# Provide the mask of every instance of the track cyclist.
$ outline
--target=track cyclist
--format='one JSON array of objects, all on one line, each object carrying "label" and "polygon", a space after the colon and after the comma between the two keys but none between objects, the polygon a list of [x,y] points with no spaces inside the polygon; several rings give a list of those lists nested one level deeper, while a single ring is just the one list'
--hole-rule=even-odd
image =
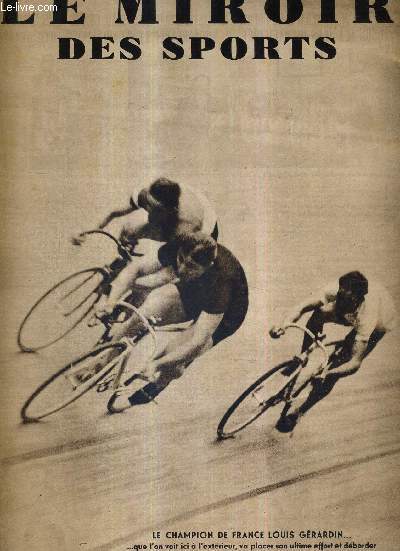
[{"label": "track cyclist", "polygon": [[[113,211],[102,220],[96,229],[105,229],[114,219],[128,215],[139,210],[143,211],[143,216],[131,218],[123,225],[120,238],[122,242],[129,242],[144,238],[151,239],[157,241],[167,242],[183,231],[189,232],[200,231],[212,236],[216,241],[218,237],[218,229],[215,211],[204,195],[188,186],[184,186],[163,177],[154,181],[151,185],[133,193],[125,205]],[[84,240],[86,236],[79,235],[72,238],[73,244],[80,245]]]},{"label": "track cyclist", "polygon": [[[277,429],[283,432],[291,432],[296,424],[300,414],[304,413],[317,402],[330,393],[337,381],[341,378],[356,373],[367,355],[374,349],[387,332],[395,328],[397,324],[397,316],[393,301],[387,290],[379,282],[369,281],[360,271],[352,271],[341,276],[338,281],[326,286],[322,292],[300,304],[290,311],[281,324],[272,328],[270,334],[274,339],[283,335],[288,324],[295,323],[307,312],[312,312],[306,326],[315,335],[321,333],[326,322],[352,327],[341,345],[340,350],[334,353],[329,371],[323,376],[316,379],[317,384],[304,401],[299,393],[300,400],[294,399],[288,408],[285,408],[277,424]],[[308,370],[304,365],[292,391],[293,396],[312,375],[312,368]],[[306,333],[302,345],[302,352],[308,348],[313,340]]]},{"label": "track cyclist", "polygon": [[[186,368],[198,357],[226,338],[234,334],[244,321],[248,307],[248,288],[245,273],[239,262],[232,253],[209,236],[201,232],[189,233],[184,232],[168,243],[159,246],[158,251],[137,259],[135,277],[139,278],[146,277],[157,279],[167,269],[175,276],[165,284],[163,274],[138,310],[147,318],[160,318],[162,325],[175,324],[193,320],[193,324],[177,335],[162,350],[158,350],[156,355],[145,368],[144,373],[150,382],[140,391],[130,394],[129,390],[114,395],[109,404],[110,413],[122,412],[133,405],[150,401],[173,380],[181,376]],[[111,335],[112,341],[116,342],[124,336],[135,336],[142,328],[142,323],[137,316],[120,324],[114,324]],[[118,300],[136,281],[125,277],[115,279],[105,308],[111,312]],[[110,360],[110,356],[103,359],[104,364]]]}]

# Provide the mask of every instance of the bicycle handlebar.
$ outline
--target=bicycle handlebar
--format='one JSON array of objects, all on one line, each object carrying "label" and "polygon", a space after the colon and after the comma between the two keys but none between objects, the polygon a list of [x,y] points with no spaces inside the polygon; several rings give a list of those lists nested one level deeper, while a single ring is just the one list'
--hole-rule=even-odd
[{"label": "bicycle handlebar", "polygon": [[120,242],[116,239],[113,235],[106,231],[98,229],[99,230],[93,230],[85,231],[78,235],[82,236],[94,234],[98,234],[103,235],[111,239],[115,243],[117,247],[121,246]]},{"label": "bicycle handlebar", "polygon": [[110,233],[103,230],[98,229],[86,231],[81,233],[80,236],[90,235],[93,234],[97,234],[105,236],[111,239],[115,244],[117,248],[119,253],[122,257],[143,256],[143,254],[139,253],[135,253],[133,248],[125,246],[115,237]]},{"label": "bicycle handlebar", "polygon": [[322,341],[326,336],[318,336],[313,333],[306,327],[296,323],[292,323],[285,326],[285,330],[289,328],[294,328],[300,330],[304,333],[308,335],[313,341],[312,345],[308,349],[306,352],[310,352],[317,347],[321,349],[324,355],[325,361],[324,369],[327,365],[329,360],[329,355],[327,350],[325,346]]}]

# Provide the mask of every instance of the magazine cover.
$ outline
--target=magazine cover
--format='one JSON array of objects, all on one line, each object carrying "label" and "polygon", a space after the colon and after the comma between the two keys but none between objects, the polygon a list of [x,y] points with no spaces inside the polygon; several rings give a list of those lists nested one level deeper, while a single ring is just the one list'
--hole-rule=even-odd
[{"label": "magazine cover", "polygon": [[33,0],[0,2],[1,83],[1,298],[2,304],[1,419],[1,549],[12,551],[257,551],[287,549],[367,549],[395,551],[399,548],[399,433],[398,312],[400,308],[399,69],[398,0]]}]

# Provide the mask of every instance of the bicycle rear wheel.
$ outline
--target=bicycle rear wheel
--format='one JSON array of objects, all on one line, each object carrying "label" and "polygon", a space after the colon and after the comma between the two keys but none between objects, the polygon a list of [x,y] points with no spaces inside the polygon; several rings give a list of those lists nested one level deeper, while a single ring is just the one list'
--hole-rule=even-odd
[{"label": "bicycle rear wheel", "polygon": [[21,323],[17,338],[19,348],[25,352],[34,352],[45,348],[59,341],[74,329],[90,312],[102,294],[107,276],[106,272],[100,268],[91,268],[73,274],[61,281],[45,293],[30,309]]},{"label": "bicycle rear wheel", "polygon": [[[231,437],[252,423],[268,410],[279,404],[283,405],[286,392],[297,370],[299,364],[296,359],[292,359],[276,366],[258,379],[243,392],[233,403],[228,409],[222,418],[217,428],[218,439],[222,439]],[[294,373],[289,380],[281,374],[285,368],[292,369],[293,367]]]},{"label": "bicycle rear wheel", "polygon": [[[69,363],[46,380],[37,388],[24,404],[21,411],[21,417],[23,421],[36,421],[55,413],[75,401],[101,381],[114,367],[117,360],[127,347],[126,343],[117,343],[99,347]],[[96,365],[96,361],[105,362],[105,355],[108,361],[104,366]]]}]

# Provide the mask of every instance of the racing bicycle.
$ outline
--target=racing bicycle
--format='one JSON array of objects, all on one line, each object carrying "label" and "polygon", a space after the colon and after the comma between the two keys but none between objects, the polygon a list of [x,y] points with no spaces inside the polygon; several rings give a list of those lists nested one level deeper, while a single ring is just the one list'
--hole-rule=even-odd
[{"label": "racing bicycle", "polygon": [[[290,324],[284,329],[296,329],[309,335],[312,339],[311,346],[301,354],[296,355],[274,367],[265,373],[252,384],[232,403],[223,416],[217,428],[217,436],[219,440],[230,438],[268,412],[276,414],[278,409],[283,406],[283,414],[289,410],[292,400],[306,390],[318,391],[318,378],[322,379],[327,371],[340,360],[340,356],[344,353],[342,347],[344,341],[334,341],[324,344],[325,335],[315,335],[307,328],[297,324]],[[294,392],[295,383],[303,367],[311,361],[314,367],[309,378]]]},{"label": "racing bicycle", "polygon": [[[158,318],[147,319],[135,306],[126,301],[126,295],[116,306],[112,314],[101,318],[106,330],[100,343],[91,351],[70,362],[52,375],[39,386],[26,401],[21,410],[21,417],[24,422],[38,421],[59,411],[74,402],[92,389],[96,389],[97,393],[111,391],[112,395],[107,406],[108,410],[112,411],[110,405],[116,393],[126,390],[129,384],[129,391],[142,393],[148,402],[155,401],[152,396],[146,394],[146,388],[150,381],[141,373],[141,369],[155,354],[157,347],[157,332],[162,331],[178,332],[186,329],[190,323],[171,325],[160,325],[162,320]],[[140,328],[133,337],[124,337],[117,342],[110,343],[109,332],[112,324],[125,321],[131,316],[138,316],[141,322]],[[135,365],[130,368],[128,360],[134,351]],[[144,339],[145,335],[151,338]]]},{"label": "racing bicycle", "polygon": [[95,305],[103,294],[109,294],[112,282],[135,256],[144,256],[134,251],[136,243],[123,244],[112,235],[104,230],[93,230],[82,233],[81,236],[96,234],[103,236],[113,241],[117,248],[118,256],[111,264],[101,267],[94,267],[82,270],[72,274],[57,283],[36,301],[26,314],[19,328],[17,339],[18,346],[22,352],[35,352],[46,348],[58,342],[92,314]]}]

